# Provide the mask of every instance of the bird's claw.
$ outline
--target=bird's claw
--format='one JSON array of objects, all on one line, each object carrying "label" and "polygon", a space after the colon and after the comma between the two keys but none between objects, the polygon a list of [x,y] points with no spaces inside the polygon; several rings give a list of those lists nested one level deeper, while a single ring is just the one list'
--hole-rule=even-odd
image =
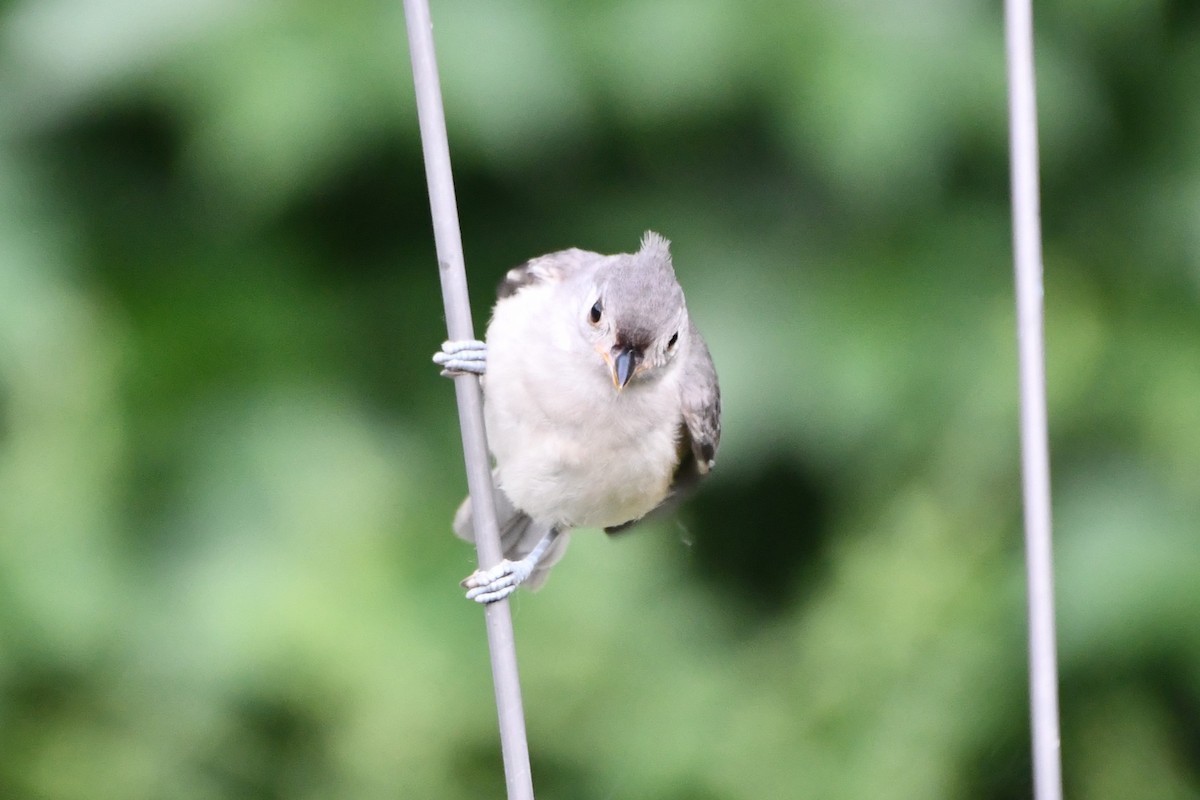
[{"label": "bird's claw", "polygon": [[467,590],[466,598],[485,605],[505,598],[515,591],[517,587],[529,577],[534,567],[523,560],[515,562],[505,559],[488,570],[477,570],[460,583]]},{"label": "bird's claw", "polygon": [[483,375],[486,368],[487,347],[485,342],[477,340],[466,340],[464,341],[447,341],[443,343],[442,349],[434,354],[433,361],[443,368],[441,374],[451,377],[468,374]]}]

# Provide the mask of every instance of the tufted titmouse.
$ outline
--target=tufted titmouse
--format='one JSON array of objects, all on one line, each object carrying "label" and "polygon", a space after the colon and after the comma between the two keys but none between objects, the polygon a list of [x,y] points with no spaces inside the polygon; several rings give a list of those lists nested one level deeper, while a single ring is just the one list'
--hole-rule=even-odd
[{"label": "tufted titmouse", "polygon": [[[495,460],[496,506],[505,560],[489,570],[478,570],[462,582],[469,598],[485,604],[510,595],[522,582],[536,589],[563,553],[572,527],[600,527],[611,533],[627,528],[711,471],[720,439],[720,397],[716,372],[706,344],[691,320],[672,265],[668,240],[647,231],[636,254],[606,255],[575,249],[547,254],[509,271],[500,286],[485,342],[446,342],[433,359],[450,375],[471,372],[482,376],[488,444]],[[454,531],[467,540],[474,538],[469,498],[455,514]]]}]

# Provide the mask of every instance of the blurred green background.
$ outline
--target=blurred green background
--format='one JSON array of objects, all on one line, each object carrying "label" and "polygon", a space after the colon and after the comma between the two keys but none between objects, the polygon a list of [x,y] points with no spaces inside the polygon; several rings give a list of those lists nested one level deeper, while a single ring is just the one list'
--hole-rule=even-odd
[{"label": "blurred green background", "polygon": [[[449,518],[465,489],[452,389],[428,360],[445,335],[400,2],[11,0],[0,2],[0,797],[32,800],[502,797],[503,785],[483,621],[456,584],[473,567],[473,551],[449,533]],[[528,257],[568,246],[627,252],[650,227],[673,239],[677,271],[719,366],[726,406],[718,471],[675,519],[617,540],[582,532],[544,590],[513,603],[536,787],[540,798],[694,800],[782,798],[1024,798],[1030,794],[1001,5],[997,0],[817,3],[710,0],[444,0],[433,9],[477,326],[483,328],[498,277]],[[1200,3],[1050,0],[1037,8],[1065,783],[1071,798],[1200,798]]]}]

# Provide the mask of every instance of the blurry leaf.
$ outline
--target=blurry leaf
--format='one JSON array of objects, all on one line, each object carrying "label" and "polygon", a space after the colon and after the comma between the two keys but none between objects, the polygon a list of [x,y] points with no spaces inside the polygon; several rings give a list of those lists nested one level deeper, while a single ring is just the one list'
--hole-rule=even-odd
[{"label": "blurry leaf", "polygon": [[432,9],[451,142],[477,157],[502,166],[524,166],[545,158],[547,149],[557,152],[566,138],[583,135],[593,113],[584,95],[577,52],[573,54],[545,4],[528,0],[457,0]]},{"label": "blurry leaf", "polygon": [[1065,669],[1077,668],[1084,662],[1120,663],[1143,654],[1170,652],[1193,639],[1197,629],[1191,624],[1200,612],[1200,596],[1191,588],[1200,585],[1200,549],[1196,543],[1196,511],[1171,498],[1164,487],[1130,457],[1112,456],[1107,463],[1098,461],[1057,487],[1056,511],[1060,649]]},{"label": "blurry leaf", "polygon": [[227,0],[202,0],[198,2],[160,2],[145,4],[130,0],[35,0],[11,4],[3,29],[5,71],[1,73],[26,121],[46,124],[96,101],[98,97],[118,95],[176,51],[206,40],[250,10]]},{"label": "blurry leaf", "polygon": [[1086,710],[1085,721],[1077,744],[1071,746],[1066,761],[1074,767],[1067,773],[1077,775],[1075,785],[1068,784],[1068,789],[1082,796],[1099,800],[1194,800],[1198,795],[1195,779],[1188,768],[1185,755],[1173,746],[1173,725],[1155,698],[1142,693],[1126,692],[1113,697],[1107,696],[1094,699]]}]

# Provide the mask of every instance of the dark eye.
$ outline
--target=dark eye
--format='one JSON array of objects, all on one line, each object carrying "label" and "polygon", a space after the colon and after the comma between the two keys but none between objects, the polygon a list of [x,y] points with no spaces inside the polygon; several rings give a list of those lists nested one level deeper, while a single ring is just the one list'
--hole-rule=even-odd
[{"label": "dark eye", "polygon": [[592,307],[590,311],[589,317],[592,324],[597,324],[600,322],[602,315],[602,305],[600,301],[597,301]]},{"label": "dark eye", "polygon": [[668,349],[672,348],[676,345],[678,338],[678,332],[674,332],[670,338],[667,345]]}]

